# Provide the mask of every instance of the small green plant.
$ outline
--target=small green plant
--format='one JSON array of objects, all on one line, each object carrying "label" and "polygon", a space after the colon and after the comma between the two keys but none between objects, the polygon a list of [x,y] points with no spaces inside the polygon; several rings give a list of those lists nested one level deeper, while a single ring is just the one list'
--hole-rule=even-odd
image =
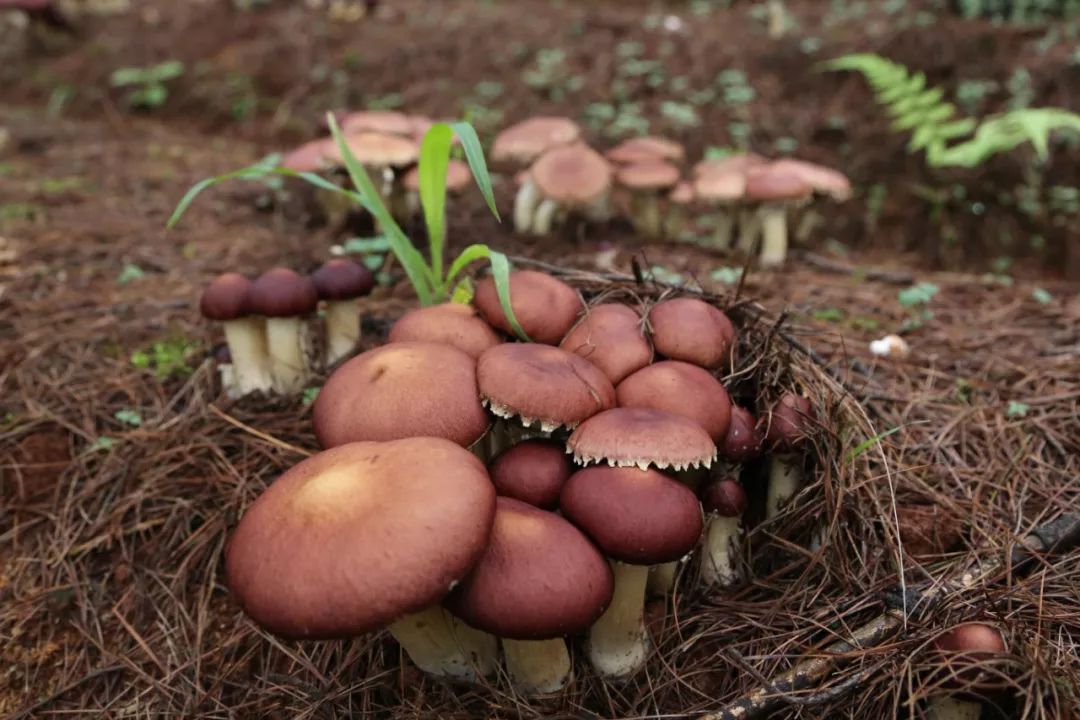
[{"label": "small green plant", "polygon": [[898,300],[902,306],[909,309],[911,315],[903,322],[902,329],[906,331],[921,327],[934,316],[927,306],[939,291],[939,287],[932,283],[923,282],[901,290],[898,294]]},{"label": "small green plant", "polygon": [[129,88],[126,100],[130,107],[142,109],[155,109],[161,106],[167,101],[169,93],[166,83],[183,75],[184,71],[184,64],[176,59],[144,68],[133,67],[117,69],[110,77],[111,86],[117,88]]},{"label": "small green plant", "polygon": [[1080,131],[1080,115],[1060,108],[1030,108],[1016,109],[980,120],[959,116],[956,107],[944,99],[945,92],[942,88],[928,87],[924,73],[913,73],[906,67],[875,54],[850,54],[825,63],[821,66],[828,71],[858,71],[865,77],[875,92],[878,101],[893,119],[892,126],[894,130],[910,132],[909,153],[924,152],[928,164],[933,167],[977,167],[993,156],[1030,143],[1040,160],[1048,158],[1050,136],[1057,131]]},{"label": "small green plant", "polygon": [[149,348],[132,353],[130,360],[133,366],[140,369],[152,370],[157,378],[163,381],[172,378],[181,378],[189,376],[192,371],[189,361],[194,354],[194,345],[184,338],[174,338],[153,343]]}]

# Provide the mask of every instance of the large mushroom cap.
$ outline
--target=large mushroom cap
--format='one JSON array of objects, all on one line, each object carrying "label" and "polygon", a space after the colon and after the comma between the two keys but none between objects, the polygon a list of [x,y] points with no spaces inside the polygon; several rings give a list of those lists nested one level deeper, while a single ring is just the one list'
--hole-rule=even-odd
[{"label": "large mushroom cap", "polygon": [[508,418],[518,416],[526,427],[538,422],[542,430],[549,431],[562,426],[573,427],[597,413],[615,405],[615,389],[600,369],[575,354],[551,346],[529,343],[508,343],[493,347],[483,353],[477,361],[477,377],[481,396],[494,414]]},{"label": "large mushroom cap", "polygon": [[477,359],[485,350],[503,342],[494,330],[481,318],[473,307],[458,303],[446,303],[412,310],[401,317],[392,327],[388,336],[388,342],[395,343],[414,341],[441,343],[453,346]]},{"label": "large mushroom cap", "polygon": [[[345,143],[360,164],[369,167],[403,167],[416,163],[420,147],[411,139],[389,134],[370,132],[345,135]],[[341,167],[344,163],[344,159],[336,143],[328,154],[328,160],[333,164]]]},{"label": "large mushroom cap", "polygon": [[531,640],[549,639],[583,632],[600,616],[613,596],[613,579],[610,567],[595,546],[572,524],[558,515],[510,498],[501,497],[497,499],[494,523],[487,547],[477,564],[446,600],[446,608],[472,626],[510,639]]},{"label": "large mushroom cap", "polygon": [[594,541],[606,555],[616,560],[637,565],[653,565],[677,560],[692,550],[699,540],[703,525],[699,500],[687,486],[657,471],[632,468],[591,467],[578,471],[568,480],[561,497],[561,508],[564,515]]},{"label": "large mushroom cap", "polygon": [[606,158],[613,163],[624,165],[631,165],[644,162],[661,161],[679,164],[685,160],[685,150],[680,143],[665,138],[653,136],[643,136],[628,139],[620,143],[605,154]]},{"label": "large mushroom cap", "polygon": [[572,120],[562,117],[537,116],[523,121],[505,129],[497,135],[493,143],[491,156],[494,162],[528,164],[549,149],[577,141],[581,134],[579,126]]},{"label": "large mushroom cap", "polygon": [[344,258],[336,258],[326,262],[312,274],[311,278],[320,298],[326,300],[348,300],[369,294],[374,285],[375,279],[373,273],[363,265]]},{"label": "large mushroom cap", "polygon": [[347,135],[363,133],[378,133],[412,138],[417,128],[413,118],[403,113],[392,111],[355,111],[346,115],[341,124],[343,132]]},{"label": "large mushroom cap", "polygon": [[[519,324],[533,342],[556,345],[574,323],[579,313],[583,308],[583,303],[578,293],[566,283],[542,272],[526,270],[510,272],[509,287],[511,307]],[[488,322],[495,327],[509,334],[513,334],[513,330],[502,308],[493,277],[486,277],[477,282],[473,299],[473,303]]]},{"label": "large mushroom cap", "polygon": [[546,152],[532,165],[530,175],[545,197],[567,208],[586,206],[609,192],[612,178],[611,168],[601,155],[582,143],[553,149]]},{"label": "large mushroom cap", "polygon": [[284,155],[281,162],[282,167],[298,172],[318,172],[327,168],[329,164],[327,160],[328,153],[332,152],[333,144],[333,138],[322,138],[305,143]]},{"label": "large mushroom cap", "polygon": [[852,190],[850,180],[842,173],[834,169],[813,163],[792,159],[781,159],[772,163],[772,167],[778,172],[785,172],[798,176],[817,193],[826,194],[838,201],[844,201],[851,197]]},{"label": "large mushroom cap", "polygon": [[481,463],[470,453],[448,441],[435,438],[410,438],[392,442],[346,444],[306,459],[283,474],[247,510],[228,543],[225,564],[228,587],[246,613],[267,630],[286,637],[320,639],[351,636],[367,632],[441,601],[454,582],[464,577],[484,552],[494,516],[496,496]]},{"label": "large mushroom cap", "polygon": [[643,333],[641,317],[631,308],[620,303],[606,303],[589,308],[579,321],[562,340],[558,346],[581,356],[601,369],[613,383],[617,383],[630,374],[650,363],[653,356],[652,346]]},{"label": "large mushroom cap", "polygon": [[695,365],[677,361],[663,361],[645,367],[623,380],[616,389],[617,400],[620,407],[648,408],[668,412],[689,418],[706,431],[716,444],[723,442],[730,424],[731,404],[727,391],[709,372]]},{"label": "large mushroom cap", "polygon": [[731,349],[735,339],[735,329],[728,317],[720,310],[705,302],[694,298],[675,298],[657,303],[649,312],[648,317],[655,351],[671,360],[680,360],[692,363],[708,369],[722,368],[728,363]]},{"label": "large mushroom cap", "polygon": [[561,489],[574,469],[562,443],[540,439],[532,439],[518,443],[498,455],[489,466],[489,473],[498,495],[513,498],[545,510],[556,510]]},{"label": "large mushroom cap", "polygon": [[571,435],[567,441],[567,447],[579,464],[606,463],[611,466],[631,466],[643,469],[650,465],[678,470],[701,466],[709,467],[716,456],[716,447],[705,431],[696,423],[687,417],[659,410],[619,407],[598,414],[584,421]]},{"label": "large mushroom cap", "polygon": [[706,513],[718,515],[724,517],[741,517],[745,512],[748,506],[748,500],[745,491],[737,481],[727,478],[708,484],[702,492],[701,498],[702,506]]},{"label": "large mushroom cap", "polygon": [[218,276],[204,291],[200,299],[200,313],[209,320],[224,321],[234,320],[245,316],[249,313],[248,298],[252,282],[246,277],[238,273],[229,272]]},{"label": "large mushroom cap", "polygon": [[362,353],[343,364],[330,375],[313,405],[312,418],[316,437],[324,448],[360,441],[382,441],[417,436],[443,437],[467,448],[485,433],[490,422],[478,399],[475,359],[451,345],[421,342],[404,342],[390,344]]},{"label": "large mushroom cap", "polygon": [[809,399],[793,393],[785,393],[773,408],[767,420],[766,444],[781,452],[795,450],[805,439],[812,429],[816,419],[815,411]]},{"label": "large mushroom cap", "polygon": [[[472,180],[471,172],[467,163],[456,159],[450,159],[447,167],[446,178],[446,188],[448,192],[453,193],[461,192],[469,186]],[[419,166],[410,169],[404,176],[402,182],[406,189],[412,191],[419,191]]]},{"label": "large mushroom cap", "polygon": [[748,201],[768,203],[773,202],[797,202],[809,199],[812,195],[813,189],[801,173],[771,164],[751,169],[747,175],[745,197]]},{"label": "large mushroom cap", "polygon": [[721,457],[736,462],[746,462],[759,456],[762,452],[765,438],[758,427],[756,418],[749,410],[732,404],[729,426],[723,440],[719,445],[719,453]]},{"label": "large mushroom cap", "polygon": [[680,171],[676,166],[668,162],[660,160],[647,160],[622,167],[616,173],[616,181],[622,186],[634,191],[644,192],[665,190],[674,187],[680,180]]},{"label": "large mushroom cap", "polygon": [[311,278],[303,276],[288,268],[276,267],[264,273],[252,283],[248,296],[248,303],[253,313],[270,317],[295,317],[313,312],[318,304],[318,293]]}]

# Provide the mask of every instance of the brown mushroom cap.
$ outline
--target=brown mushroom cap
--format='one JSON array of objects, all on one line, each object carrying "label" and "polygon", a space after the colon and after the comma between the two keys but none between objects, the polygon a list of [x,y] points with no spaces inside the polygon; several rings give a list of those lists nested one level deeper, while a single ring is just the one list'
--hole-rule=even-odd
[{"label": "brown mushroom cap", "polygon": [[649,565],[675,561],[691,551],[698,541],[703,527],[701,510],[696,496],[687,486],[658,471],[619,467],[591,467],[579,471],[570,478],[562,492],[561,507],[563,514],[595,542],[606,555],[618,561],[640,565]]},{"label": "brown mushroom cap", "polygon": [[702,506],[706,513],[726,517],[740,517],[745,513],[748,506],[748,500],[745,491],[737,481],[727,478],[708,484],[702,492],[701,497]]},{"label": "brown mushroom cap", "polygon": [[838,201],[844,201],[851,197],[852,190],[850,180],[842,173],[834,169],[813,163],[792,159],[780,159],[771,164],[776,172],[786,172],[798,176],[807,184],[811,186],[814,192],[826,194]]},{"label": "brown mushroom cap", "polygon": [[729,171],[725,172],[711,172],[700,175],[694,180],[694,189],[697,196],[703,201],[718,203],[731,203],[743,199],[746,190],[747,180],[746,175],[739,171]]},{"label": "brown mushroom cap", "polygon": [[[577,291],[565,283],[545,273],[528,270],[520,270],[509,273],[509,291],[512,310],[521,327],[533,342],[553,345],[558,343],[574,323],[583,307],[583,303]],[[513,330],[502,308],[493,277],[486,277],[476,283],[473,302],[484,318],[493,326],[509,334],[513,334]]]},{"label": "brown mushroom cap", "polygon": [[567,440],[567,448],[579,464],[606,463],[610,466],[646,468],[651,465],[662,469],[670,467],[677,471],[700,466],[710,467],[716,456],[716,446],[705,431],[691,419],[681,415],[652,409],[618,407],[599,413],[581,423]]},{"label": "brown mushroom cap", "polygon": [[530,163],[543,153],[551,148],[576,142],[580,136],[580,127],[569,118],[538,116],[523,121],[505,129],[496,136],[492,148],[491,156],[493,161],[499,163]]},{"label": "brown mushroom cap", "polygon": [[531,177],[546,198],[568,208],[585,206],[610,192],[612,177],[611,168],[601,155],[582,143],[553,149],[546,152],[534,163],[530,170]]},{"label": "brown mushroom cap", "polygon": [[627,165],[658,160],[679,164],[685,160],[685,150],[680,143],[662,137],[650,136],[644,136],[627,139],[605,153],[606,158],[613,163]]},{"label": "brown mushroom cap", "polygon": [[573,466],[562,443],[539,439],[533,439],[521,442],[502,452],[489,464],[489,473],[498,495],[512,498],[546,510],[557,509],[561,489],[573,471]]},{"label": "brown mushroom cap", "polygon": [[996,627],[984,623],[971,622],[958,625],[935,638],[933,658],[943,666],[939,670],[947,674],[942,685],[949,690],[965,689],[975,694],[966,697],[977,700],[980,692],[988,692],[1000,688],[1003,682],[1000,672],[989,672],[994,662],[1002,660],[1007,650],[1002,635]]},{"label": "brown mushroom cap", "polygon": [[750,169],[768,164],[768,159],[755,153],[734,154],[726,157],[704,160],[694,166],[693,172],[695,179],[708,174],[719,173],[736,172],[745,174]]},{"label": "brown mushroom cap", "polygon": [[507,343],[490,348],[481,355],[477,362],[477,377],[481,398],[497,416],[508,418],[518,416],[524,425],[530,426],[537,422],[543,431],[550,431],[562,426],[573,427],[592,416],[615,405],[615,389],[600,369],[575,354],[552,346],[530,343]]},{"label": "brown mushroom cap", "polygon": [[672,190],[668,196],[669,201],[675,205],[684,206],[692,204],[698,197],[694,184],[688,181],[680,181]]},{"label": "brown mushroom cap", "polygon": [[252,283],[248,293],[248,305],[253,313],[269,317],[295,317],[308,314],[315,310],[319,299],[318,293],[311,278],[303,276],[288,268],[276,267],[264,273]]},{"label": "brown mushroom cap", "polygon": [[309,457],[283,474],[247,510],[227,545],[225,564],[228,587],[246,613],[269,631],[290,638],[324,639],[359,635],[440,602],[454,582],[464,577],[484,552],[494,517],[496,496],[482,465],[472,454],[448,441],[435,438],[410,438],[391,442],[347,444]]},{"label": "brown mushroom cap", "polygon": [[221,275],[214,279],[205,289],[200,299],[200,312],[207,319],[218,321],[228,321],[247,316],[250,312],[248,297],[253,282],[242,274],[229,272]]},{"label": "brown mushroom cap", "polygon": [[620,185],[636,192],[658,191],[673,188],[680,180],[680,171],[675,165],[661,160],[648,160],[625,166],[616,171],[616,180]]},{"label": "brown mushroom cap", "polygon": [[341,126],[345,135],[352,135],[362,133],[376,133],[409,137],[414,136],[416,125],[413,118],[403,113],[392,111],[355,111],[346,115],[342,121]]},{"label": "brown mushroom cap", "polygon": [[[446,184],[447,191],[451,193],[461,192],[469,186],[472,180],[471,172],[467,163],[456,159],[450,159],[447,167]],[[419,191],[419,167],[414,167],[405,174],[402,181],[404,187],[411,191]]]},{"label": "brown mushroom cap", "polygon": [[558,515],[510,498],[501,497],[496,500],[495,520],[486,550],[470,574],[466,576],[446,600],[445,607],[474,627],[503,637],[520,640],[550,639],[585,631],[603,612],[612,597],[614,583],[611,569],[596,547],[572,524]]},{"label": "brown mushroom cap", "polygon": [[584,358],[602,370],[614,384],[634,372],[652,362],[653,352],[649,340],[645,337],[640,316],[631,308],[620,303],[606,303],[589,308],[578,323],[566,335],[558,346]]},{"label": "brown mushroom cap", "polygon": [[326,262],[312,274],[311,278],[320,298],[326,300],[348,300],[369,294],[374,286],[375,279],[373,273],[366,267],[349,259],[341,258],[336,258]]},{"label": "brown mushroom cap", "polygon": [[654,347],[657,353],[669,359],[689,362],[708,369],[717,369],[726,366],[730,359],[730,352],[735,339],[735,328],[723,312],[709,304],[694,298],[676,298],[663,301],[652,307],[648,315]]},{"label": "brown mushroom cap", "polygon": [[318,172],[326,169],[329,165],[327,158],[328,153],[332,152],[334,142],[332,138],[324,138],[310,141],[285,154],[281,162],[282,167],[298,172]]},{"label": "brown mushroom cap", "polygon": [[388,343],[415,341],[441,343],[453,346],[477,359],[485,350],[502,342],[499,336],[478,314],[475,308],[459,303],[445,303],[438,305],[418,308],[405,313],[391,328],[388,337]]},{"label": "brown mushroom cap", "polygon": [[764,203],[783,202],[797,202],[806,200],[812,197],[813,189],[800,173],[772,164],[751,169],[748,173],[746,180],[745,197],[747,201]]},{"label": "brown mushroom cap", "polygon": [[731,404],[729,395],[720,382],[707,371],[695,365],[678,361],[662,361],[645,367],[623,380],[616,389],[616,397],[620,407],[646,408],[664,411],[687,417],[703,428],[716,444],[723,442],[731,421]]},{"label": "brown mushroom cap", "polygon": [[[372,132],[345,135],[346,145],[360,163],[367,167],[404,167],[416,163],[420,147],[411,139],[395,135]],[[335,143],[326,156],[332,164],[340,166],[344,165],[344,159]]]},{"label": "brown mushroom cap", "polygon": [[739,463],[754,459],[762,454],[765,438],[758,427],[756,417],[748,410],[736,405],[732,405],[729,425],[722,442],[718,443],[719,455],[724,458]]},{"label": "brown mushroom cap", "polygon": [[313,404],[312,419],[316,436],[323,448],[359,441],[382,441],[417,436],[442,437],[467,447],[475,443],[486,431],[490,421],[478,399],[475,359],[451,345],[422,342],[403,342],[386,345],[360,354],[341,365],[329,377]]},{"label": "brown mushroom cap", "polygon": [[816,414],[810,400],[794,393],[785,393],[773,408],[767,420],[766,444],[780,452],[792,451],[801,445],[814,426]]}]

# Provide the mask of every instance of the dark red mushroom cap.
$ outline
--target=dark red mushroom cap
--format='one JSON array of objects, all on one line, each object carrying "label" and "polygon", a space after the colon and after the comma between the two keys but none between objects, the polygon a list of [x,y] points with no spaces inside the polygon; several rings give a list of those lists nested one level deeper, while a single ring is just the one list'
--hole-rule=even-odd
[{"label": "dark red mushroom cap", "polygon": [[934,660],[940,663],[939,670],[946,674],[941,685],[952,690],[965,689],[975,693],[974,699],[979,691],[989,691],[1002,687],[1003,679],[1000,672],[991,672],[993,662],[1002,660],[1007,648],[999,630],[991,625],[975,622],[959,624],[936,638],[934,642]]},{"label": "dark red mushroom cap", "polygon": [[779,452],[791,451],[797,448],[812,430],[816,417],[813,407],[808,399],[793,393],[787,393],[780,398],[767,419],[766,443]]},{"label": "dark red mushroom cap", "polygon": [[572,524],[558,515],[510,498],[501,497],[497,499],[494,524],[486,550],[470,574],[466,576],[445,601],[445,606],[471,626],[507,638],[523,640],[556,638],[585,631],[605,610],[613,594],[613,577],[609,565],[594,545]]},{"label": "dark red mushroom cap", "polygon": [[224,560],[228,587],[245,612],[261,626],[284,637],[319,639],[347,637],[371,631],[440,602],[454,583],[464,577],[484,553],[495,514],[495,495],[482,464],[471,453],[448,441],[435,438],[410,438],[393,442],[348,444],[311,456],[283,474],[247,510],[228,543]]},{"label": "dark red mushroom cap", "polygon": [[311,279],[321,299],[326,300],[347,300],[367,295],[371,292],[375,281],[373,273],[363,265],[344,258],[335,258],[325,263],[311,275]]},{"label": "dark red mushroom cap", "polygon": [[572,462],[562,443],[539,439],[534,439],[521,442],[506,450],[496,457],[489,466],[489,473],[498,495],[512,498],[546,510],[557,509],[561,489],[573,471]]},{"label": "dark red mushroom cap", "polygon": [[665,411],[688,417],[702,427],[717,444],[723,441],[730,425],[731,405],[728,393],[716,378],[701,367],[680,361],[662,361],[642,368],[622,381],[616,389],[618,404],[623,407],[639,407]]},{"label": "dark red mushroom cap", "polygon": [[764,442],[764,437],[757,425],[757,420],[749,410],[736,405],[731,405],[731,419],[726,433],[723,440],[718,447],[720,456],[735,462],[745,462],[755,459],[762,453]]},{"label": "dark red mushroom cap", "polygon": [[249,303],[253,313],[269,317],[296,317],[312,313],[317,306],[319,297],[311,278],[302,276],[289,268],[277,267],[264,273],[252,283],[249,295]]},{"label": "dark red mushroom cap", "polygon": [[[511,307],[520,326],[533,342],[557,345],[574,323],[583,307],[582,300],[576,291],[566,283],[542,272],[522,270],[510,273],[509,284]],[[490,276],[480,280],[476,285],[473,303],[490,325],[512,335],[513,330],[500,304],[494,281]]]},{"label": "dark red mushroom cap", "polygon": [[476,442],[487,430],[489,419],[479,400],[474,359],[451,345],[416,342],[391,343],[363,353],[340,365],[328,378],[312,407],[312,421],[317,439],[324,448],[360,441],[382,441],[417,436],[442,437],[466,447]]},{"label": "dark red mushroom cap", "polygon": [[685,485],[658,471],[623,467],[591,467],[579,471],[571,477],[562,491],[561,506],[563,514],[595,542],[606,555],[618,561],[640,565],[651,565],[678,560],[692,550],[699,540],[703,525],[700,505],[694,493]]},{"label": "dark red mushroom cap", "polygon": [[446,303],[438,305],[417,308],[406,313],[393,325],[388,336],[388,342],[418,341],[444,343],[455,347],[477,359],[488,348],[501,344],[502,340],[490,325],[481,318],[472,306],[456,303]]},{"label": "dark red mushroom cap", "polygon": [[678,470],[702,466],[709,467],[716,456],[716,446],[705,431],[691,419],[677,414],[651,409],[618,407],[598,414],[584,421],[567,439],[567,449],[573,453],[575,461],[581,464],[604,463],[615,466],[632,466],[644,469],[650,465]]},{"label": "dark red mushroom cap", "polygon": [[250,314],[248,299],[252,284],[251,280],[240,274],[230,272],[218,276],[204,291],[200,300],[200,313],[209,320],[224,321],[234,320]]},{"label": "dark red mushroom cap", "polygon": [[640,316],[631,307],[618,303],[606,303],[590,308],[563,339],[559,346],[581,356],[601,369],[613,383],[618,383],[628,375],[652,362],[653,352],[649,341],[644,335]]},{"label": "dark red mushroom cap", "polygon": [[731,321],[722,311],[703,301],[693,298],[676,298],[658,303],[650,311],[648,317],[651,328],[654,347],[657,353],[669,359],[685,361],[709,369],[721,368],[728,364],[736,333]]},{"label": "dark red mushroom cap", "polygon": [[737,481],[727,478],[708,484],[702,492],[701,498],[702,506],[706,513],[718,515],[724,517],[741,517],[747,509],[748,501],[745,491]]}]

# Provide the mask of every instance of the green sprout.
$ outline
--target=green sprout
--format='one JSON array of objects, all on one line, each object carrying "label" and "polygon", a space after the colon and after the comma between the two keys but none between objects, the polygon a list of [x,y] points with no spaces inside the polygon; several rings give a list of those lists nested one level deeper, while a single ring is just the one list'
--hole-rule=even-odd
[{"label": "green sprout", "polygon": [[162,106],[168,98],[167,82],[183,75],[185,67],[181,61],[172,60],[144,68],[134,67],[122,68],[114,71],[110,77],[110,86],[131,88],[127,97],[128,105],[135,108],[152,109]]}]

